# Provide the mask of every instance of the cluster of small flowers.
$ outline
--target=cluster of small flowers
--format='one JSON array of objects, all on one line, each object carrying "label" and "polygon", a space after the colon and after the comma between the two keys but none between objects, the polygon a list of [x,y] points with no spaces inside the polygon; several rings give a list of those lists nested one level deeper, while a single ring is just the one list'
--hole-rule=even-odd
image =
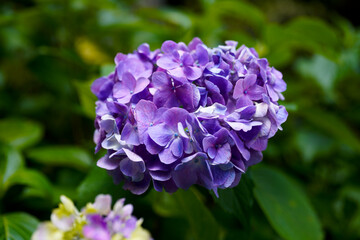
[{"label": "cluster of small flowers", "polygon": [[188,44],[165,41],[161,48],[151,52],[148,44],[142,44],[134,53],[126,55],[118,53],[115,58],[116,67],[113,73],[95,80],[92,86],[92,91],[97,97],[94,141],[97,145],[96,152],[103,148],[107,150],[107,154],[98,161],[97,166],[108,170],[116,182],[124,181],[124,188],[136,194],[141,194],[147,190],[151,181],[157,191],[175,192],[179,188],[187,189],[195,183],[212,190],[216,193],[218,188],[236,187],[242,175],[250,165],[256,164],[262,160],[262,151],[266,149],[268,140],[272,137],[286,120],[288,114],[284,106],[280,106],[276,101],[285,99],[281,93],[287,88],[281,73],[269,65],[267,59],[259,57],[255,50],[244,45],[237,49],[237,42],[231,41],[212,49],[205,46],[199,38],[195,38]]},{"label": "cluster of small flowers", "polygon": [[38,228],[33,234],[31,240],[62,240],[67,239],[90,240],[152,240],[149,232],[141,227],[142,219],[138,220],[132,215],[133,207],[131,204],[124,205],[125,199],[121,199],[116,202],[112,211],[111,208],[111,204],[112,200],[110,195],[104,195],[100,194],[96,198],[94,203],[89,203],[80,211],[76,208],[71,200],[64,196],[60,198],[62,203],[59,204],[59,208],[53,210],[50,221],[39,224]]}]

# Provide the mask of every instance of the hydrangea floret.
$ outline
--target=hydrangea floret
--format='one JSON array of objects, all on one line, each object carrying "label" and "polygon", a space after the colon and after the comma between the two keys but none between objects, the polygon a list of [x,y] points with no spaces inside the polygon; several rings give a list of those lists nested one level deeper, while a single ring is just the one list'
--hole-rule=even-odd
[{"label": "hydrangea floret", "polygon": [[138,219],[132,215],[133,207],[131,204],[124,205],[125,199],[119,199],[111,210],[111,204],[112,200],[110,195],[99,194],[96,198],[94,203],[88,203],[80,212],[71,200],[65,196],[61,196],[61,202],[58,208],[53,210],[51,217],[51,221],[40,223],[37,229],[33,234],[31,240],[60,240],[67,239],[90,240],[152,240],[149,232],[141,227],[143,219]]},{"label": "hydrangea floret", "polygon": [[115,58],[115,68],[113,72],[94,81],[91,90],[97,96],[94,140],[96,144],[96,153],[102,148],[108,151],[97,163],[98,166],[105,169],[113,176],[115,183],[124,182],[123,187],[135,194],[143,194],[152,182],[156,191],[174,192],[179,188],[187,189],[194,184],[198,184],[217,193],[217,189],[227,188],[236,186],[249,166],[258,163],[262,160],[262,152],[266,149],[269,138],[273,137],[287,118],[288,114],[284,106],[279,105],[278,100],[284,100],[282,92],[286,90],[286,85],[280,72],[269,65],[267,59],[258,57],[256,51],[243,45],[237,49],[237,42],[229,41],[215,48],[208,48],[199,38],[195,38],[187,45],[181,42],[165,41],[159,50],[151,51],[148,44],[143,44],[131,54],[118,53]]}]

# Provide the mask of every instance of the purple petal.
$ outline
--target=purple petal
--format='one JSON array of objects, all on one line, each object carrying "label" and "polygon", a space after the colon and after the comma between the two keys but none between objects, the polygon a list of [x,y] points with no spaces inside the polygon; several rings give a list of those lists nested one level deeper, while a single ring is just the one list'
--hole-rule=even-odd
[{"label": "purple petal", "polygon": [[107,170],[112,170],[116,169],[119,165],[121,160],[121,158],[117,157],[109,158],[109,156],[107,155],[105,155],[97,161],[97,166],[101,168],[103,168]]},{"label": "purple petal", "polygon": [[216,142],[216,138],[214,136],[210,135],[210,136],[205,137],[202,142],[204,150],[207,151],[209,148],[214,147],[214,146]]},{"label": "purple petal", "polygon": [[167,164],[171,164],[175,162],[178,158],[177,158],[174,156],[169,148],[167,148],[165,149],[159,153],[159,158],[162,163]]},{"label": "purple petal", "polygon": [[157,154],[164,148],[160,146],[153,141],[147,133],[146,136],[144,138],[144,144],[146,147],[146,149],[149,153],[155,155],[153,154]]},{"label": "purple petal", "polygon": [[136,86],[133,92],[133,94],[134,94],[138,93],[142,91],[148,86],[150,82],[149,79],[145,78],[141,77],[143,78],[139,78],[136,83]]},{"label": "purple petal", "polygon": [[193,81],[201,77],[202,73],[202,70],[200,69],[201,68],[188,66],[183,68],[183,73],[185,74],[186,78],[190,80],[191,81]]},{"label": "purple petal", "polygon": [[171,88],[171,82],[168,76],[165,72],[157,71],[158,72],[154,72],[152,76],[152,83],[154,87],[160,90],[162,90],[166,89]]},{"label": "purple petal", "polygon": [[248,89],[248,94],[250,99],[253,100],[258,100],[262,99],[262,94],[265,92],[263,87],[262,87],[258,85],[254,85]]},{"label": "purple petal", "polygon": [[243,79],[239,79],[236,83],[234,88],[233,97],[234,98],[236,99],[244,95],[243,81],[244,81]]},{"label": "purple petal", "polygon": [[169,69],[168,71],[169,75],[176,79],[180,80],[187,77],[186,76],[184,73],[184,68],[180,67],[175,67],[177,68]]},{"label": "purple petal", "polygon": [[180,65],[179,61],[172,56],[166,55],[164,55],[157,60],[156,64],[160,67],[164,69],[169,70],[179,67]]},{"label": "purple petal", "polygon": [[138,182],[142,180],[144,176],[145,166],[144,162],[142,161],[132,161],[132,160],[128,158],[124,158],[120,163],[120,169],[122,173],[126,176],[131,177],[131,180],[134,182]]},{"label": "purple petal", "polygon": [[234,141],[237,148],[241,154],[242,156],[245,160],[249,160],[250,158],[250,152],[246,149],[244,144],[242,140],[240,139],[235,131],[231,131],[230,134],[230,135]]},{"label": "purple petal", "polygon": [[246,90],[248,89],[256,83],[257,77],[255,74],[248,74],[250,75],[246,75],[245,79],[244,77],[243,85],[243,89]]},{"label": "purple petal", "polygon": [[215,158],[217,154],[217,150],[213,147],[211,147],[207,149],[207,153],[210,158],[213,159]]},{"label": "purple petal", "polygon": [[186,110],[191,111],[195,109],[198,105],[200,98],[200,94],[198,89],[193,84],[187,83],[176,89],[176,95],[177,97],[183,105],[183,106]]},{"label": "purple petal", "polygon": [[159,90],[154,94],[153,101],[157,107],[164,107],[168,108],[175,107],[179,106],[179,102],[176,96],[172,90]]},{"label": "purple petal", "polygon": [[145,100],[140,100],[138,104],[136,106],[134,112],[135,118],[137,122],[140,122],[149,125],[152,123],[155,117],[155,113],[157,109],[157,108],[153,102]]},{"label": "purple petal", "polygon": [[247,96],[249,95],[243,95],[239,97],[236,103],[236,107],[239,108],[246,106],[253,105],[253,104],[252,100]]},{"label": "purple petal", "polygon": [[194,64],[194,60],[192,56],[188,53],[184,53],[181,57],[181,59],[180,59],[184,66],[190,66]]},{"label": "purple petal", "polygon": [[189,114],[186,110],[179,108],[172,108],[168,110],[163,114],[163,119],[167,124],[170,127],[176,131],[177,131],[178,123],[180,122],[184,124],[186,119],[189,115]]},{"label": "purple petal", "polygon": [[199,44],[203,44],[203,42],[199,39],[201,38],[195,37],[195,39],[194,37],[188,45],[189,50],[191,51],[196,49],[196,48]]},{"label": "purple petal", "polygon": [[140,144],[139,137],[138,133],[136,129],[136,126],[131,125],[128,121],[125,125],[121,134],[121,140],[125,141],[127,145],[128,144],[137,146]]},{"label": "purple petal", "polygon": [[202,45],[200,44],[196,46],[196,54],[198,62],[201,66],[202,66],[206,65],[209,61],[209,57],[207,49]]},{"label": "purple petal", "polygon": [[122,81],[120,82],[130,90],[134,90],[136,85],[136,80],[132,74],[128,72],[125,72],[122,76]]},{"label": "purple petal", "polygon": [[92,83],[91,88],[92,93],[94,93],[100,100],[104,100],[108,97],[112,90],[114,84],[112,80],[111,80],[107,77],[102,77],[97,79]]},{"label": "purple petal", "polygon": [[200,152],[183,159],[181,163],[176,166],[172,174],[175,184],[179,187],[184,189],[188,189],[192,185],[197,183],[209,189],[211,188],[212,177],[211,173],[210,168],[206,160],[207,158],[206,154]]},{"label": "purple petal", "polygon": [[145,175],[142,181],[137,182],[133,182],[125,181],[123,188],[126,190],[130,190],[133,194],[140,195],[144,193],[148,188],[150,184],[150,176],[146,174]]},{"label": "purple petal", "polygon": [[178,138],[175,138],[172,142],[170,146],[171,151],[174,156],[178,158],[183,154],[183,143],[181,138],[180,137],[176,137]]},{"label": "purple petal", "polygon": [[166,146],[170,141],[173,138],[174,134],[166,125],[167,124],[163,123],[149,128],[148,131],[148,133],[151,139],[156,143],[161,146]]},{"label": "purple petal", "polygon": [[110,232],[108,230],[106,226],[106,222],[104,221],[100,215],[90,215],[89,217],[88,215],[88,220],[90,223],[89,225],[85,225],[83,228],[83,233],[86,238],[94,240],[110,240],[111,238]]},{"label": "purple petal", "polygon": [[171,53],[175,50],[177,50],[177,48],[178,44],[176,42],[169,40],[166,41],[162,44],[161,49],[164,53]]},{"label": "purple petal", "polygon": [[130,218],[126,220],[124,228],[122,230],[122,234],[123,234],[125,238],[130,238],[132,233],[135,229],[136,228],[137,220],[136,218],[132,216],[131,218],[130,216]]},{"label": "purple petal", "polygon": [[130,94],[130,90],[129,89],[125,84],[121,82],[118,82],[114,85],[113,90],[113,96],[116,98],[122,98],[128,96]]},{"label": "purple petal", "polygon": [[217,150],[217,152],[216,156],[213,160],[212,164],[225,164],[229,162],[231,158],[231,149],[229,144],[227,143],[225,144]]},{"label": "purple petal", "polygon": [[161,181],[166,181],[170,179],[171,178],[171,174],[170,171],[149,171],[150,175],[154,180]]}]

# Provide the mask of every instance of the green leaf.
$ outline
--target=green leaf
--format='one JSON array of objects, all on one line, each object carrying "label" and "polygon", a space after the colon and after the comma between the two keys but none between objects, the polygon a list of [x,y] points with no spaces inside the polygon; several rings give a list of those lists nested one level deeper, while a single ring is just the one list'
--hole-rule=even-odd
[{"label": "green leaf", "polygon": [[321,110],[322,109],[311,108],[304,106],[296,113],[299,114],[309,122],[325,133],[331,135],[337,141],[341,143],[346,144],[352,148],[355,152],[360,152],[360,141],[354,133],[345,122],[334,114]]},{"label": "green leaf", "polygon": [[337,52],[336,51],[340,46],[339,41],[337,36],[338,34],[332,27],[322,20],[320,19],[305,17],[299,17],[290,22],[286,27],[286,30],[289,36],[288,40],[299,47],[304,48],[316,53],[320,53],[332,58],[334,58]]},{"label": "green leaf", "polygon": [[7,214],[0,216],[0,240],[27,240],[31,239],[32,234],[36,229],[38,224],[39,224],[38,220],[34,217],[26,213],[23,213],[19,212],[17,213],[13,213]]},{"label": "green leaf", "polygon": [[155,212],[159,215],[165,217],[171,217],[182,216],[184,212],[180,209],[174,196],[169,194],[166,192],[158,192],[154,190],[147,196],[149,197],[152,204],[152,206]]},{"label": "green leaf", "polygon": [[315,130],[302,129],[302,131],[297,132],[296,137],[296,143],[301,154],[302,155],[305,162],[311,162],[317,154],[328,152],[333,146],[333,141],[327,136],[318,132]]},{"label": "green leaf", "polygon": [[251,26],[254,27],[253,31],[256,31],[264,26],[265,21],[265,17],[264,15],[258,8],[251,4],[243,1],[223,0],[221,1],[217,1],[211,6],[218,12],[226,16],[231,16],[236,18],[241,19],[241,23],[247,23]]},{"label": "green leaf", "polygon": [[30,146],[35,144],[41,139],[43,132],[43,128],[39,124],[29,120],[19,119],[4,119],[0,121],[0,142],[2,142],[18,149],[22,149]]},{"label": "green leaf", "polygon": [[[116,65],[114,64],[104,64],[106,65],[102,65],[100,68],[100,76],[106,76],[115,71]],[[92,81],[91,82],[92,84]]]},{"label": "green leaf", "polygon": [[15,149],[11,147],[4,147],[2,150],[4,156],[0,156],[4,159],[0,161],[0,196],[4,194],[4,190],[3,187],[10,177],[19,169],[23,167],[24,163],[24,161],[22,155]]},{"label": "green leaf", "polygon": [[89,154],[84,150],[82,148],[70,146],[46,146],[32,149],[28,151],[29,158],[35,161],[46,165],[57,166],[63,166],[72,167],[81,170],[87,170],[92,164],[92,160]]},{"label": "green leaf", "polygon": [[194,189],[196,188],[191,188],[189,191],[179,190],[175,193],[173,195],[178,204],[178,207],[182,210],[184,215],[187,219],[189,223],[192,235],[191,239],[204,240],[202,239],[213,240],[217,240],[221,239],[221,233],[219,225],[209,210],[201,199],[200,194]]},{"label": "green leaf", "polygon": [[310,60],[300,59],[296,64],[296,69],[303,77],[307,78],[311,78],[315,80],[321,87],[324,92],[324,94],[331,98],[333,97],[333,91],[334,85],[338,75],[338,67],[336,63],[320,55],[314,55]]},{"label": "green leaf", "polygon": [[94,119],[96,115],[95,112],[95,103],[97,99],[95,95],[91,92],[90,88],[93,81],[86,82],[82,82],[78,81],[74,83],[77,91],[81,106],[83,114],[91,119]]},{"label": "green leaf", "polygon": [[229,189],[218,189],[219,197],[220,198],[214,197],[215,201],[226,211],[232,214],[240,220],[240,221],[245,227],[249,227],[251,211],[253,203],[253,196],[252,191],[253,185],[248,176],[244,174],[241,179],[240,183],[236,187]]},{"label": "green leaf", "polygon": [[52,186],[48,179],[47,179],[45,175],[38,171],[30,169],[20,169],[13,174],[4,185],[4,189],[5,191],[11,187],[11,186],[18,185],[23,185],[36,189],[39,194],[41,193],[42,196],[46,198],[48,197],[52,198]]},{"label": "green leaf", "polygon": [[105,169],[100,168],[96,166],[94,166],[80,185],[77,189],[77,203],[81,206],[85,206],[85,203],[94,201],[95,197],[100,193],[105,194],[111,194],[114,198],[112,199],[118,199],[122,197],[125,197],[128,193],[123,190],[120,185],[115,185],[112,178]]},{"label": "green leaf", "polygon": [[256,199],[272,226],[282,238],[289,240],[303,240],[301,239],[314,240],[323,239],[324,236],[318,218],[305,194],[299,186],[290,178],[278,170],[264,166],[257,166],[252,169],[252,174],[254,182],[254,194]]}]

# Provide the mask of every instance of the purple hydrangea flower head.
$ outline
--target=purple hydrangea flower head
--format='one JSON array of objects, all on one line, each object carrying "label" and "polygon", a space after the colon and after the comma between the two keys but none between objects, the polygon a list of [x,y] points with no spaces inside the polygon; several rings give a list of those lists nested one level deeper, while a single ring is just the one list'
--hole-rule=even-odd
[{"label": "purple hydrangea flower head", "polygon": [[64,196],[61,196],[61,203],[58,208],[54,210],[51,216],[51,222],[42,222],[32,236],[32,240],[54,240],[69,239],[104,240],[118,239],[131,240],[139,239],[144,240],[152,240],[149,232],[141,227],[143,219],[138,219],[132,215],[133,210],[133,206],[129,204],[124,205],[125,199],[119,199],[111,210],[111,196],[109,195],[100,194],[96,198],[94,203],[89,203],[79,211],[75,206],[71,200]]},{"label": "purple hydrangea flower head", "polygon": [[[136,194],[143,194],[152,183],[156,191],[174,192],[179,188],[186,189],[195,184],[200,185],[217,193],[217,188],[228,188],[236,186],[249,166],[258,163],[262,160],[262,152],[266,149],[269,138],[273,137],[287,118],[288,112],[277,102],[284,99],[282,93],[287,89],[281,73],[269,65],[267,59],[259,57],[255,49],[243,45],[239,47],[236,41],[226,41],[224,45],[209,49],[199,38],[195,38],[188,44],[165,41],[160,48],[151,52],[149,44],[142,44],[131,54],[117,54],[115,58],[115,67],[113,73],[95,80],[91,88],[93,93],[97,96],[94,140],[96,144],[96,151],[102,148],[108,152],[96,163],[100,167],[106,169],[113,178],[115,183],[124,182],[123,187]],[[93,220],[100,229],[101,224]],[[132,226],[131,220],[127,225]]]}]

